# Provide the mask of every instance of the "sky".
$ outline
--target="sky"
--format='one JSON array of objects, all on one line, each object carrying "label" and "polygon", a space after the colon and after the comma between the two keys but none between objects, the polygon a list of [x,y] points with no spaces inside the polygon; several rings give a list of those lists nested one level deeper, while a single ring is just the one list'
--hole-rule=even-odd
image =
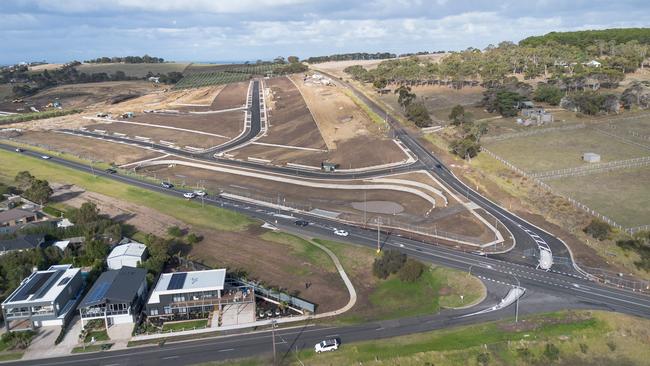
[{"label": "sky", "polygon": [[481,48],[507,40],[516,42],[530,35],[539,35],[554,31],[650,26],[650,0],[537,0],[473,0],[328,0],[324,1],[306,0],[0,0],[0,64],[46,60],[52,62],[81,61],[102,56],[149,55],[177,61],[251,61],[293,55],[303,57],[353,52],[385,52],[404,53],[421,51],[460,50],[470,47]]}]

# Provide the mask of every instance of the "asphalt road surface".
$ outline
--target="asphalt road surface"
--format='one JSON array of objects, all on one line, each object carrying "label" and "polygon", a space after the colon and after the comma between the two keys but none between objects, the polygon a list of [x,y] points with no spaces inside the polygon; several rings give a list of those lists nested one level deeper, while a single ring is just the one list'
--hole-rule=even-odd
[{"label": "asphalt road surface", "polygon": [[[604,286],[571,272],[561,273],[538,270],[528,265],[508,262],[501,258],[484,257],[469,253],[459,252],[446,247],[427,244],[382,232],[379,245],[402,251],[413,257],[423,261],[467,271],[482,278],[488,287],[491,296],[483,303],[471,310],[444,312],[438,315],[338,327],[326,327],[322,325],[307,326],[302,329],[276,330],[276,335],[281,334],[285,341],[277,340],[279,349],[284,352],[282,357],[295,357],[291,350],[311,346],[321,340],[333,336],[340,337],[343,343],[420,332],[452,326],[482,322],[514,316],[513,307],[471,317],[458,316],[494,305],[507,291],[503,284],[515,285],[519,284],[527,290],[520,304],[520,314],[552,311],[570,308],[602,309],[650,318],[650,296],[621,289]],[[269,334],[253,333],[228,337],[169,344],[159,347],[132,348],[127,350],[43,360],[15,362],[22,365],[154,365],[178,365],[270,353],[271,345]],[[218,197],[207,197],[203,203],[237,211],[270,223],[284,230],[373,247],[377,246],[376,231],[349,226],[342,227],[338,222],[319,217],[291,213]],[[110,179],[179,197],[183,194],[182,190],[166,189],[157,185],[127,176],[94,171],[102,179]],[[46,162],[92,173],[91,168],[79,163],[53,157]],[[339,237],[333,234],[334,227],[344,229],[351,234],[347,237]],[[299,227],[292,222],[303,218],[311,223],[305,227]],[[41,154],[25,150],[22,154],[40,158]],[[0,143],[0,148],[13,151],[14,147]]]}]

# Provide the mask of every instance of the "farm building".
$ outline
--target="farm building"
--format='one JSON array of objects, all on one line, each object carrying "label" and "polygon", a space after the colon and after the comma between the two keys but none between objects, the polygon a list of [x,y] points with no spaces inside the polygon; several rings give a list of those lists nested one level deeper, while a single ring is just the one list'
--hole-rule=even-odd
[{"label": "farm building", "polygon": [[[34,329],[43,326],[64,326],[73,314],[76,303],[81,294],[83,283],[80,268],[74,268],[70,265],[55,265],[46,270],[32,272],[20,285],[2,304],[2,309],[5,325],[7,331],[16,330]],[[15,323],[14,328],[11,323]]]},{"label": "farm building", "polygon": [[110,253],[107,258],[107,268],[116,270],[122,268],[123,266],[136,267],[146,259],[146,247],[144,244],[133,241],[116,246]]},{"label": "farm building", "polygon": [[538,126],[553,122],[554,118],[552,114],[546,111],[542,108],[528,108],[526,109],[522,109],[522,116],[526,117],[523,119],[521,118],[517,119],[517,123],[521,125],[527,126],[536,125]]},{"label": "farm building", "polygon": [[599,154],[588,152],[589,153],[584,153],[582,159],[584,160],[583,161],[591,163],[597,163],[601,161],[601,158]]}]

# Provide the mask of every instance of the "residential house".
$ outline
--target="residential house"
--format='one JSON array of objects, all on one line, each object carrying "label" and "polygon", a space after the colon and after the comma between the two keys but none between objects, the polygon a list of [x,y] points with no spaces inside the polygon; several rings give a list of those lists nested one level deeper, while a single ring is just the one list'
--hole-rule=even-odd
[{"label": "residential house", "polygon": [[41,248],[45,246],[45,236],[41,234],[28,234],[18,236],[12,239],[0,240],[0,255],[3,255],[9,252],[16,251],[31,250],[29,249]]},{"label": "residential house", "polygon": [[22,209],[20,208],[14,208],[6,211],[0,212],[0,227],[20,226],[30,222],[38,221],[38,216],[36,212]]},{"label": "residential house", "polygon": [[74,268],[70,265],[55,265],[46,270],[33,272],[30,276],[23,280],[19,287],[2,303],[2,310],[7,331],[32,329],[44,326],[64,326],[73,315],[76,304],[81,295],[83,287],[83,280],[79,268]]},{"label": "residential house", "polygon": [[121,269],[123,266],[136,267],[146,259],[147,255],[147,249],[145,245],[134,241],[131,241],[117,246],[111,251],[107,258],[107,265],[109,269]]},{"label": "residential house", "polygon": [[106,328],[116,324],[134,323],[141,309],[147,294],[146,270],[142,268],[125,267],[118,270],[110,270],[101,274],[78,306],[82,327],[88,320],[99,319],[104,320]]}]

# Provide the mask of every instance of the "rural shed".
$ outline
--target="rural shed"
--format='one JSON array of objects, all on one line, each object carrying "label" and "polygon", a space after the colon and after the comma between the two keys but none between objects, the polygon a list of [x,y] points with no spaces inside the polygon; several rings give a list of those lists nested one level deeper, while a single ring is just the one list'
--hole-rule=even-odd
[{"label": "rural shed", "polygon": [[600,162],[601,158],[599,154],[588,152],[589,153],[584,153],[582,157],[583,161],[590,163],[596,163]]},{"label": "rural shed", "polygon": [[137,267],[139,263],[143,262],[146,257],[146,247],[144,244],[132,241],[128,243],[116,246],[110,253],[107,258],[107,265],[109,269],[117,270],[125,266],[130,267]]}]

